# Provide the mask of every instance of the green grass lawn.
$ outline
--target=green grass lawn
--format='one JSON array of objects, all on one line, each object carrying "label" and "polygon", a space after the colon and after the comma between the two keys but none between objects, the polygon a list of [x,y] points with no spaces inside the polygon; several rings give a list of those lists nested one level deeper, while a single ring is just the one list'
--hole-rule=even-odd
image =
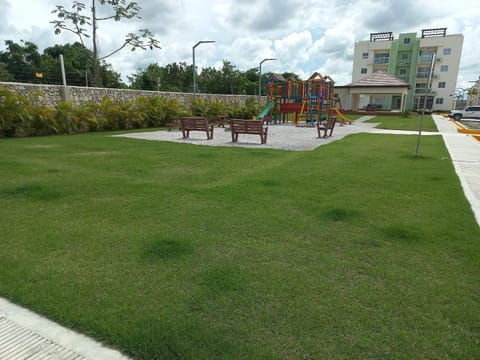
[{"label": "green grass lawn", "polygon": [[0,217],[2,233],[0,243],[0,295],[111,345],[138,359],[474,359],[480,354],[480,317],[479,278],[480,233],[440,136],[422,138],[422,157],[414,158],[416,136],[357,134],[308,152],[212,147],[117,138],[101,133],[80,135],[0,140]]},{"label": "green grass lawn", "polygon": [[[378,123],[380,124],[376,128],[385,129],[390,129],[407,130],[418,131],[422,120],[422,115],[411,115],[407,118],[403,118],[399,116],[382,115],[384,116],[377,116],[365,122]],[[423,118],[422,131],[430,131],[437,132],[438,130],[431,116],[425,115]]]},{"label": "green grass lawn", "polygon": [[365,115],[359,114],[345,114],[345,118],[346,117],[351,120],[353,121],[358,119],[364,116]]}]

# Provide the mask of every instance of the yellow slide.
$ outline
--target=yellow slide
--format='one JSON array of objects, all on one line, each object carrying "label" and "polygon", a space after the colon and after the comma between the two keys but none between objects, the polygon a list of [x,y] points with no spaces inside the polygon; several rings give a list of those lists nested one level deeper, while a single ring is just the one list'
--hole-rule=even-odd
[{"label": "yellow slide", "polygon": [[343,121],[348,123],[351,124],[352,120],[349,119],[342,114],[338,108],[331,108],[331,110],[335,111],[337,114]]}]

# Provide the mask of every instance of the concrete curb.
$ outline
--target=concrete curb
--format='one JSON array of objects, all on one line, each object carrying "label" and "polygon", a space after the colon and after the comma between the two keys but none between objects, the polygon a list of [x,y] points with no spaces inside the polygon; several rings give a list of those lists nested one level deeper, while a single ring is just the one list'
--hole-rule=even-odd
[{"label": "concrete curb", "polygon": [[86,336],[77,333],[43,317],[29,310],[14,304],[0,297],[0,359],[24,359],[33,360],[37,359],[50,360],[98,360],[128,360],[130,359],[117,351],[104,346],[98,342]]}]

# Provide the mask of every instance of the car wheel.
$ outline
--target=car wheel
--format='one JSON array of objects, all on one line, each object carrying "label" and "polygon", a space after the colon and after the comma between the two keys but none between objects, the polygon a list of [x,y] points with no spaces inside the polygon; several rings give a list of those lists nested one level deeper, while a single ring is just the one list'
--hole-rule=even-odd
[{"label": "car wheel", "polygon": [[453,117],[455,121],[460,121],[462,117],[462,115],[460,114],[455,114]]}]

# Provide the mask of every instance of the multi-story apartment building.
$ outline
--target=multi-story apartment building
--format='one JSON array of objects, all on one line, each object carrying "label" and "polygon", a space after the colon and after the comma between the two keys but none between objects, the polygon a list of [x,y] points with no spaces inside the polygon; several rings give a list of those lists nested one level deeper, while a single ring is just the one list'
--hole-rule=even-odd
[{"label": "multi-story apartment building", "polygon": [[[446,35],[446,28],[421,30],[421,36],[417,37],[417,33],[402,33],[396,40],[392,32],[372,33],[369,41],[360,41],[355,44],[352,79],[352,83],[377,71],[384,70],[410,84],[406,105],[406,109],[423,109],[426,100],[426,108],[433,110],[449,110],[453,104],[463,41],[463,34]],[[373,102],[385,109],[400,109],[400,96],[392,96],[376,97],[370,96],[367,102]]]}]

